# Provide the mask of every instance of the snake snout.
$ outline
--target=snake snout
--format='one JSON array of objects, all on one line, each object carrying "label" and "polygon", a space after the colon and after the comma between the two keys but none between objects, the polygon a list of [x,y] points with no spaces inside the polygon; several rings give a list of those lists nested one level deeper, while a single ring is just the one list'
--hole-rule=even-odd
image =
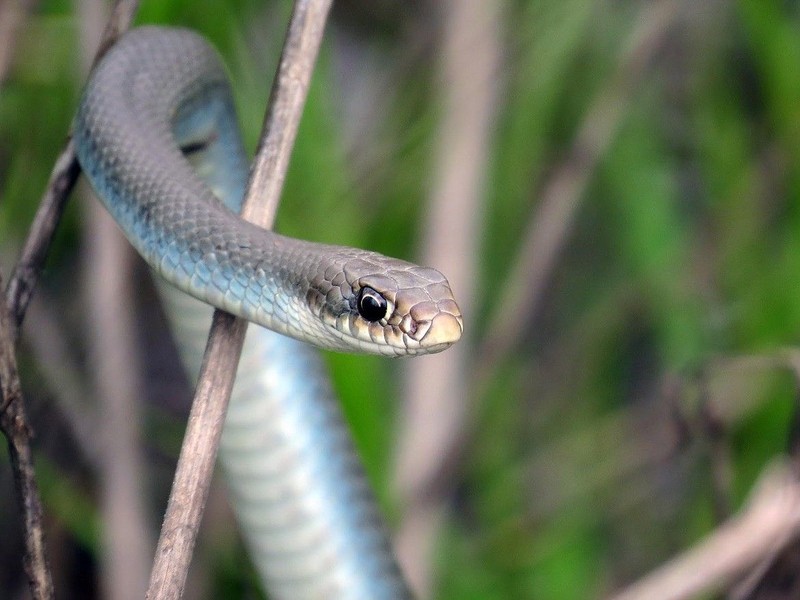
[{"label": "snake snout", "polygon": [[436,301],[422,302],[414,306],[400,324],[400,327],[409,338],[415,340],[417,347],[424,353],[435,353],[444,350],[459,340],[463,332],[463,319],[458,305],[449,296]]},{"label": "snake snout", "polygon": [[428,348],[438,348],[445,349],[459,340],[463,332],[463,323],[461,317],[443,311],[434,317],[427,332],[420,341],[422,346]]}]

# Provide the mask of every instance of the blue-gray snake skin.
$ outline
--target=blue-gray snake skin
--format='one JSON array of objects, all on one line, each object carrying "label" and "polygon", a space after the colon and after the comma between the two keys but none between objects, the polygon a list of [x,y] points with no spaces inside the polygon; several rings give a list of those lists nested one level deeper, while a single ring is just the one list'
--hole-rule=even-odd
[{"label": "blue-gray snake skin", "polygon": [[[271,598],[386,599],[410,596],[393,559],[384,527],[318,353],[303,341],[328,349],[391,355],[409,355],[442,351],[461,337],[462,319],[447,282],[439,272],[363,250],[310,243],[278,235],[244,222],[237,215],[247,181],[248,165],[238,129],[227,76],[215,51],[199,35],[183,30],[143,26],[126,34],[99,64],[86,87],[75,122],[74,137],[80,163],[97,193],[143,258],[169,282],[195,298],[264,326],[249,329],[230,405],[220,453],[243,536]],[[210,307],[166,285],[167,310],[185,325],[176,334],[190,372],[197,373],[210,319]],[[359,293],[374,289],[385,300],[386,312],[380,319],[360,317]]]}]

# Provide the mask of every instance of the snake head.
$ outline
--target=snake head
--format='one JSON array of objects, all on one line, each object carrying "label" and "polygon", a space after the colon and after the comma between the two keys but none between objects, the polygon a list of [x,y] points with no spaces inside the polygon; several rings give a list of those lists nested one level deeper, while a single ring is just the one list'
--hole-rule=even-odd
[{"label": "snake head", "polygon": [[361,251],[356,257],[351,257],[342,264],[326,272],[324,289],[318,289],[314,296],[323,321],[329,325],[331,331],[339,334],[340,341],[350,346],[349,350],[373,353],[399,355],[411,355],[435,353],[444,350],[459,340],[463,332],[463,319],[447,279],[437,270],[382,256],[374,253]]},{"label": "snake head", "polygon": [[409,353],[434,353],[445,349],[460,339],[463,331],[463,322],[460,310],[454,299],[448,281],[438,270],[405,263],[404,268],[394,268],[378,275],[368,275],[359,278],[353,297],[356,310],[359,316],[360,326],[367,328],[371,340],[383,339],[388,345],[395,345],[393,341],[400,341]]}]

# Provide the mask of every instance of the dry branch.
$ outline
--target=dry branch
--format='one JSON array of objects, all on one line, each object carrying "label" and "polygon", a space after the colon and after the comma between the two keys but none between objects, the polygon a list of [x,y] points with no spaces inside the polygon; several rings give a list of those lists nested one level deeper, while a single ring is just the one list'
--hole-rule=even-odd
[{"label": "dry branch", "polygon": [[[197,387],[156,554],[147,597],[153,599],[176,599],[182,596],[191,557],[210,484],[227,407],[246,330],[247,323],[221,311],[215,311]],[[271,228],[300,120],[330,6],[332,0],[298,0],[294,6],[276,80],[274,84],[242,212],[244,218],[266,228]]]},{"label": "dry branch", "polygon": [[[23,560],[33,599],[52,599],[54,591],[47,560],[41,521],[42,509],[34,472],[30,443],[31,431],[27,421],[15,357],[15,345],[19,329],[69,194],[80,172],[72,142],[69,140],[56,162],[47,187],[0,307],[0,428],[7,437],[17,493],[22,512],[26,550]],[[118,36],[130,23],[138,2],[126,0],[118,0],[107,24],[101,49],[95,58],[95,63]]]},{"label": "dry branch", "polygon": [[[81,171],[75,152],[73,141],[70,134],[65,147],[57,158],[44,194],[41,200],[19,259],[7,287],[5,300],[12,319],[12,337],[15,341],[18,336],[17,331],[23,320],[26,309],[43,267],[45,259],[68,198]],[[138,7],[138,0],[117,0],[107,23],[100,46],[95,56],[93,65],[97,63],[123,31],[128,28]]]},{"label": "dry branch", "polygon": [[17,367],[10,313],[4,303],[0,303],[0,427],[7,439],[18,501],[23,518],[24,536],[26,550],[23,559],[24,568],[28,577],[31,596],[36,600],[46,600],[54,597],[52,580],[47,559],[42,523],[42,508],[35,476],[30,441],[32,433],[28,424]]},{"label": "dry branch", "polygon": [[731,583],[765,558],[779,551],[795,539],[800,532],[800,483],[787,467],[769,469],[757,485],[753,498],[742,514],[719,528],[693,548],[662,566],[646,577],[615,596],[612,600],[681,600],[693,598],[718,590]]}]

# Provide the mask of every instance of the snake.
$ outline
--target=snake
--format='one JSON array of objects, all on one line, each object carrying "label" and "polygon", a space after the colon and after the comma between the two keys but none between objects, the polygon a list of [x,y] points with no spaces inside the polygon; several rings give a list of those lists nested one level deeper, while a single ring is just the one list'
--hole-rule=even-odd
[{"label": "snake", "polygon": [[258,325],[249,328],[223,432],[219,456],[240,530],[253,564],[271,598],[393,599],[411,597],[392,553],[387,529],[359,458],[318,349],[392,356],[410,356],[441,352],[460,339],[464,322],[448,281],[439,271],[369,251],[290,238],[252,224],[238,216],[248,181],[249,163],[237,120],[230,81],[219,54],[201,35],[185,29],[143,25],[124,34],[94,69],[83,91],[74,123],[73,136],[78,160],[92,187],[139,255],[167,282],[165,307],[174,321],[184,321],[176,336],[190,374],[198,371],[213,306]]}]

